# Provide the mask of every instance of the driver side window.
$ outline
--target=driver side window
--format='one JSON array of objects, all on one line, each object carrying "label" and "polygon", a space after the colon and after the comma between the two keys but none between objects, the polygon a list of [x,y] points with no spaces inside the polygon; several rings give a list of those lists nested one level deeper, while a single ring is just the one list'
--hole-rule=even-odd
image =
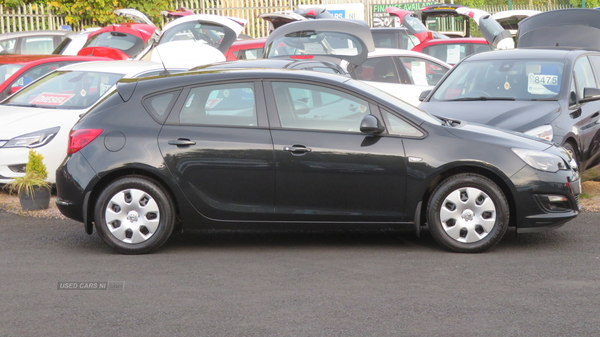
[{"label": "driver side window", "polygon": [[587,57],[582,57],[576,61],[574,68],[574,73],[576,84],[577,92],[576,90],[578,99],[583,99],[583,92],[585,87],[591,87],[596,88],[597,84],[589,61]]},{"label": "driver side window", "polygon": [[368,102],[347,93],[326,87],[302,83],[282,82],[273,82],[272,87],[281,125],[284,128],[319,130],[341,131],[360,132],[360,123],[363,117],[371,113]]}]

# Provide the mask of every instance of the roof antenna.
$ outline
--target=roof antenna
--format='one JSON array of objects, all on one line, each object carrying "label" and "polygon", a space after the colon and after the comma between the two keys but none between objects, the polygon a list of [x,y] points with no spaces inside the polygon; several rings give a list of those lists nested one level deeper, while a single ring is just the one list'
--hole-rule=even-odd
[{"label": "roof antenna", "polygon": [[158,42],[154,42],[153,52],[156,51],[164,70],[160,73],[157,75],[162,76],[169,75],[170,73],[167,69],[161,55],[160,54],[157,48],[158,46]]}]

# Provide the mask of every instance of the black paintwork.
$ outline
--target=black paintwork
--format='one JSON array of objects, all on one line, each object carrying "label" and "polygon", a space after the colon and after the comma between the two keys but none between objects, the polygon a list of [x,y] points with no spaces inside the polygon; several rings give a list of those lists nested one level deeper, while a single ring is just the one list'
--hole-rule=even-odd
[{"label": "black paintwork", "polygon": [[567,9],[548,11],[531,16],[519,22],[517,34],[518,47],[552,47],[575,48],[590,50],[600,51],[600,11],[597,9],[572,8]]},{"label": "black paintwork", "polygon": [[[158,181],[174,200],[184,228],[238,228],[310,226],[366,226],[387,228],[413,225],[415,218],[423,219],[431,191],[443,178],[456,173],[476,172],[492,179],[504,190],[511,207],[511,224],[521,231],[530,231],[562,224],[578,215],[578,205],[568,182],[577,180],[577,174],[571,169],[550,173],[538,171],[526,165],[510,148],[524,148],[547,152],[568,159],[561,149],[549,143],[474,124],[440,121],[407,104],[368,85],[340,76],[304,71],[250,69],[199,72],[128,81],[118,86],[127,93],[128,99],[125,103],[118,93],[114,93],[93,108],[74,126],[74,130],[100,128],[104,132],[81,150],[67,157],[57,172],[58,207],[66,216],[85,223],[90,234],[95,201],[104,186],[123,175],[142,175]],[[290,81],[325,86],[350,93],[367,101],[371,112],[379,121],[384,121],[384,114],[391,114],[404,119],[420,131],[423,136],[401,137],[384,132],[378,135],[365,134],[355,131],[341,132],[288,129],[281,127],[270,81]],[[177,124],[178,114],[186,99],[186,92],[191,86],[233,82],[253,82],[256,89],[258,124],[252,127],[212,125],[197,126]],[[140,103],[144,97],[157,92],[175,90],[181,93],[164,123],[152,117]],[[538,193],[560,194],[568,198],[573,208],[562,212],[545,211],[535,200]],[[107,144],[107,135],[122,133],[127,141],[117,150],[112,137]],[[172,139],[190,139],[195,145],[168,145]],[[284,149],[291,146],[311,148],[311,152],[292,153]],[[423,213],[415,214],[419,204]]]},{"label": "black paintwork", "polygon": [[[582,171],[599,163],[600,159],[600,102],[598,98],[587,101],[578,101],[574,104],[570,104],[570,83],[572,76],[574,64],[579,58],[586,57],[591,55],[600,56],[598,52],[580,50],[556,49],[527,49],[493,51],[472,55],[466,58],[459,64],[453,67],[418,107],[433,115],[479,123],[514,131],[523,132],[544,125],[552,125],[554,132],[553,142],[562,145],[568,142],[575,143],[579,153],[580,168]],[[543,60],[564,62],[564,67],[562,79],[562,89],[556,99],[548,101],[517,100],[513,101],[495,100],[461,101],[437,101],[432,97],[438,89],[451,74],[470,62],[492,61],[493,60]],[[600,79],[600,69],[594,69],[596,78]]]}]

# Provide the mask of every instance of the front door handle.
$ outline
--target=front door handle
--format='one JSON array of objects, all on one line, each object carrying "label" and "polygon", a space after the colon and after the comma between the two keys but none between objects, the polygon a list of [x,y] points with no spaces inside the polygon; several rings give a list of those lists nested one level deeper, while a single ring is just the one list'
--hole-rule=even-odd
[{"label": "front door handle", "polygon": [[294,153],[304,153],[311,152],[312,150],[312,149],[301,146],[295,145],[293,146],[286,146],[282,149],[285,151],[291,152]]},{"label": "front door handle", "polygon": [[170,145],[175,145],[179,147],[182,146],[189,146],[194,145],[197,143],[194,141],[192,141],[188,139],[183,138],[179,138],[175,140],[169,140],[168,143]]}]

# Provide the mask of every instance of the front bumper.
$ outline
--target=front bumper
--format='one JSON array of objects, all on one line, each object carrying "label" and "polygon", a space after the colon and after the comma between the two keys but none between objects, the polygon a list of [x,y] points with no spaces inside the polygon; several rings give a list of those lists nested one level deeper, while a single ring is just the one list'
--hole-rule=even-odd
[{"label": "front bumper", "polygon": [[579,197],[581,190],[581,183],[578,173],[572,170],[565,170],[552,173],[536,170],[530,167],[525,167],[511,178],[517,190],[514,201],[517,209],[516,224],[517,233],[528,233],[552,230],[560,227],[577,216],[580,212]]}]

